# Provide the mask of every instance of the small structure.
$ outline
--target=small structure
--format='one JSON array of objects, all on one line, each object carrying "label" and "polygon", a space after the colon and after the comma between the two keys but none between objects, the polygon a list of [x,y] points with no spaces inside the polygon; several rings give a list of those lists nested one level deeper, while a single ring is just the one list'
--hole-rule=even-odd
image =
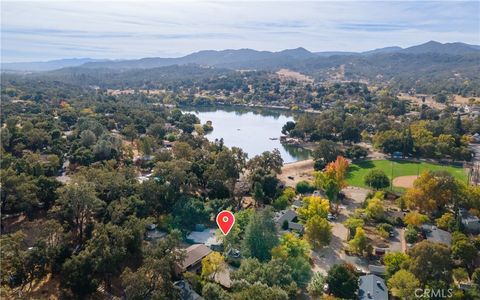
[{"label": "small structure", "polygon": [[188,271],[198,273],[201,271],[201,260],[213,251],[204,244],[194,244],[185,249],[186,253],[185,254],[185,258],[181,264],[177,265],[177,273],[179,274]]},{"label": "small structure", "polygon": [[[293,210],[285,210],[277,213],[274,219],[278,227],[282,229],[294,230],[303,233],[303,229],[304,229],[302,224],[297,223],[297,213]],[[287,224],[287,228],[285,228],[285,224]]]},{"label": "small structure", "polygon": [[203,244],[209,247],[213,250],[221,250],[222,246],[222,241],[216,237],[216,229],[210,228],[209,229],[192,231],[187,237],[187,239],[196,244]]},{"label": "small structure", "polygon": [[384,280],[378,276],[373,274],[361,276],[360,275],[359,280],[358,299],[363,300],[388,300],[388,290]]},{"label": "small structure", "polygon": [[465,228],[465,230],[471,233],[479,233],[480,231],[480,219],[476,216],[472,215],[465,210],[460,210],[461,218],[461,222]]},{"label": "small structure", "polygon": [[292,204],[292,206],[291,204],[292,208],[296,210],[297,209],[301,207],[303,207],[303,201],[299,200],[295,200]]},{"label": "small structure", "polygon": [[174,286],[180,290],[180,299],[183,300],[201,300],[203,299],[199,294],[195,292],[189,283],[185,280],[181,280],[174,283]]},{"label": "small structure", "polygon": [[448,232],[444,230],[440,229],[435,226],[431,225],[423,225],[422,227],[422,231],[423,231],[427,240],[449,246],[451,245],[451,234]]},{"label": "small structure", "polygon": [[151,242],[155,242],[165,237],[166,236],[166,232],[163,232],[157,229],[157,225],[152,223],[152,224],[147,225],[147,229],[145,233],[145,240]]},{"label": "small structure", "polygon": [[370,273],[379,276],[384,276],[386,274],[386,270],[385,266],[381,265],[368,265],[368,269]]}]

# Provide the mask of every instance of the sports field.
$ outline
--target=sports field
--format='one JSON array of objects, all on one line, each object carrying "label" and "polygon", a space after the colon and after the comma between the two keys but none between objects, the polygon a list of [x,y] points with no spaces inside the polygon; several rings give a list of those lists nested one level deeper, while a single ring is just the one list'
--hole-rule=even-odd
[{"label": "sports field", "polygon": [[[467,180],[467,174],[463,168],[461,167],[449,165],[441,165],[424,162],[414,162],[399,160],[369,160],[351,164],[347,175],[347,181],[350,186],[367,187],[363,182],[366,174],[373,169],[381,169],[387,174],[390,179],[403,176],[407,176],[418,175],[427,170],[436,171],[441,171],[439,170],[447,171],[459,180],[466,182]],[[392,167],[393,169],[393,177],[392,174]]]}]

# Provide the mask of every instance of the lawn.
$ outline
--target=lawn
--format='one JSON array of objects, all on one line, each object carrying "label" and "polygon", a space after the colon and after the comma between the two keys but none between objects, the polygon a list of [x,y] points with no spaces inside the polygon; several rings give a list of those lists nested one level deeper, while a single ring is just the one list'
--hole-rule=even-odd
[{"label": "lawn", "polygon": [[[442,170],[450,173],[459,180],[466,182],[467,180],[467,174],[463,168],[461,167],[449,165],[441,165],[423,162],[414,162],[399,160],[367,160],[351,164],[347,176],[347,181],[350,186],[365,187],[364,180],[365,175],[371,170],[376,168],[384,171],[390,179],[402,176],[417,175],[427,170],[438,171]],[[392,174],[392,165],[393,167],[393,177]]]}]

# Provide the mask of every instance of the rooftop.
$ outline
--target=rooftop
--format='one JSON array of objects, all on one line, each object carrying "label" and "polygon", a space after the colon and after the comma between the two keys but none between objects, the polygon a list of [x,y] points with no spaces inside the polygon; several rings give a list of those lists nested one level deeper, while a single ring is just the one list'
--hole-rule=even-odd
[{"label": "rooftop", "polygon": [[385,282],[382,278],[378,276],[373,274],[361,276],[359,278],[359,282],[358,299],[363,300],[363,299],[368,300],[368,299],[377,300],[388,300],[388,290],[386,286]]},{"label": "rooftop", "polygon": [[440,229],[435,226],[431,225],[423,225],[422,228],[426,236],[427,240],[438,243],[444,244],[450,246],[451,244],[451,234],[448,232],[444,230]]},{"label": "rooftop", "polygon": [[189,267],[198,263],[199,262],[206,256],[212,252],[212,250],[205,245],[203,244],[194,244],[185,249],[186,253],[185,258],[182,263],[180,267],[184,272],[188,267]]}]

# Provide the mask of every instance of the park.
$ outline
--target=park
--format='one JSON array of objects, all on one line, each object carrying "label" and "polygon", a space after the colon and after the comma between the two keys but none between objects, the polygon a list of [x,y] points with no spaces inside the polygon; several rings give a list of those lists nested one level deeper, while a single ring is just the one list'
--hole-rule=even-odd
[{"label": "park", "polygon": [[461,166],[436,164],[436,163],[399,160],[368,160],[352,163],[347,174],[347,181],[349,185],[359,187],[367,188],[364,179],[368,172],[374,169],[381,169],[393,182],[394,187],[406,188],[411,187],[416,177],[425,171],[446,171],[448,172],[457,179],[463,182],[466,182],[468,178],[466,171]]}]

